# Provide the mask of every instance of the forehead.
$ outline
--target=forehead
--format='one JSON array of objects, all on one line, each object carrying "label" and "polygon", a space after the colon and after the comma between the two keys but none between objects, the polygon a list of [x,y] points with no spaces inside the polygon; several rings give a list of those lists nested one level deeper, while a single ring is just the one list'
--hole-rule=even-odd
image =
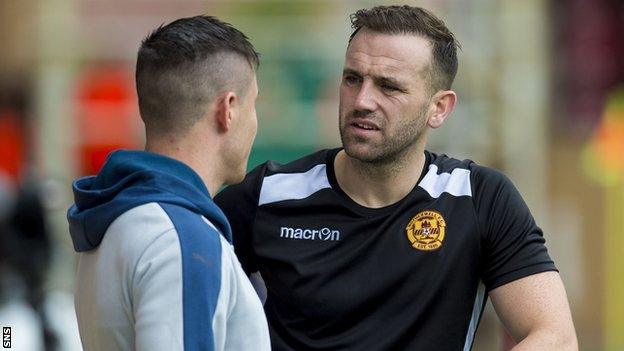
[{"label": "forehead", "polygon": [[428,39],[412,34],[392,34],[376,33],[362,28],[355,36],[347,48],[345,66],[353,69],[371,71],[363,73],[406,74],[419,74],[428,68],[432,55],[432,44]]}]

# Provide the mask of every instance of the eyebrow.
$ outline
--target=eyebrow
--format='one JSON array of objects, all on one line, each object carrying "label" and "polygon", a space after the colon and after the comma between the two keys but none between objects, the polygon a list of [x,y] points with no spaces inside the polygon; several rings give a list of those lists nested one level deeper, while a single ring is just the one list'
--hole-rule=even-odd
[{"label": "eyebrow", "polygon": [[[404,85],[399,81],[394,78],[385,76],[373,76],[373,81],[374,79],[375,83],[380,84],[386,83],[394,86],[398,89],[403,91],[405,90]],[[345,68],[344,70],[343,68],[343,76],[348,75],[354,75],[359,77],[363,76],[359,72],[353,69],[349,68]]]},{"label": "eyebrow", "polygon": [[346,75],[350,75],[348,74],[360,76],[362,75],[358,72],[352,69],[348,68],[344,68],[343,71],[343,76]]}]

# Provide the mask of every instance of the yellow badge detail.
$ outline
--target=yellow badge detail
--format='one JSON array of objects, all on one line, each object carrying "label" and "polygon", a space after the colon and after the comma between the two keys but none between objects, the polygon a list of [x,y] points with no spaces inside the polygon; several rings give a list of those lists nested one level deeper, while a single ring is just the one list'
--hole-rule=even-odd
[{"label": "yellow badge detail", "polygon": [[435,250],[441,247],[445,236],[445,231],[446,223],[440,212],[427,210],[419,213],[411,219],[406,228],[406,234],[412,246],[416,249],[426,251],[430,251]]}]

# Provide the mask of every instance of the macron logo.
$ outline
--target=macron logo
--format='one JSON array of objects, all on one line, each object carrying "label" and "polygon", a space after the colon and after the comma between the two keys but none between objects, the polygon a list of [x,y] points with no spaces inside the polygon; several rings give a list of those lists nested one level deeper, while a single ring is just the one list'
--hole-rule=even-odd
[{"label": "macron logo", "polygon": [[302,240],[310,240],[333,241],[340,241],[340,231],[336,230],[332,230],[328,228],[323,228],[318,230],[286,227],[280,227],[280,238],[284,238]]}]

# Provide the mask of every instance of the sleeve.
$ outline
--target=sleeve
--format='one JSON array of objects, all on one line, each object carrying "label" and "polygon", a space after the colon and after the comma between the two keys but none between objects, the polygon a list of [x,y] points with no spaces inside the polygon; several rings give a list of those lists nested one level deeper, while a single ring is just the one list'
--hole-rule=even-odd
[{"label": "sleeve", "polygon": [[245,272],[249,275],[258,271],[257,263],[253,247],[253,230],[258,204],[261,183],[267,168],[266,163],[257,167],[249,173],[241,183],[229,186],[216,195],[214,199],[215,202],[225,214],[231,226],[233,235],[233,244],[239,260]]},{"label": "sleeve", "polygon": [[138,259],[133,272],[131,283],[132,289],[130,290],[134,323],[134,347],[137,351],[163,349],[170,350],[184,350],[184,343],[182,299],[181,262],[180,247],[175,230],[171,229],[159,235],[148,245]]},{"label": "sleeve", "polygon": [[557,270],[547,251],[542,230],[538,227],[526,204],[517,190],[508,178],[501,173],[485,167],[474,166],[472,171],[474,188],[473,193],[481,236],[482,258],[482,263],[481,273],[484,283],[489,291],[515,280],[534,274],[546,271]]},{"label": "sleeve", "polygon": [[230,244],[222,238],[221,243],[223,248],[222,263],[222,281],[218,304],[213,321],[213,328],[215,332],[215,342],[217,350],[252,350],[257,351],[270,350],[270,341],[267,322],[262,305],[247,276],[242,269]]}]

